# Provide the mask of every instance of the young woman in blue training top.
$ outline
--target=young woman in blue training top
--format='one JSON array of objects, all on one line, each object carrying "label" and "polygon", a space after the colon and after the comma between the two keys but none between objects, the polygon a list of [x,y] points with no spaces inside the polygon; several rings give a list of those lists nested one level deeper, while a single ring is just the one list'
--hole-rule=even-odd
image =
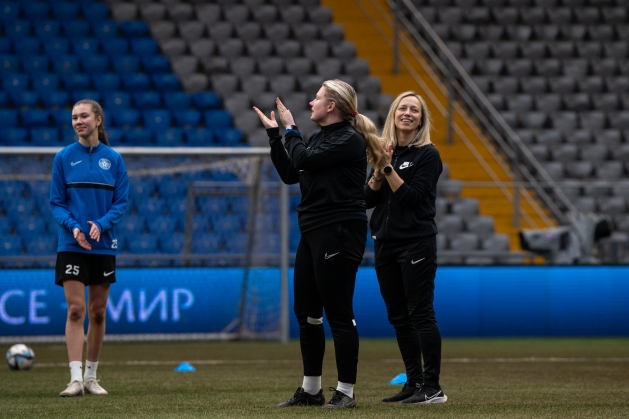
[{"label": "young woman in blue training top", "polygon": [[[65,332],[71,376],[70,385],[59,394],[63,397],[80,396],[86,392],[90,394],[108,394],[96,381],[96,373],[105,331],[106,306],[110,285],[116,280],[115,265],[118,243],[115,226],[120,220],[127,206],[129,183],[125,165],[120,154],[110,148],[104,128],[104,116],[101,106],[93,100],[81,100],[74,105],[72,112],[72,125],[78,136],[78,141],[64,148],[55,156],[52,173],[50,203],[53,214],[58,224],[58,242],[55,283],[63,287],[68,309]],[[88,319],[86,371],[82,376],[82,361],[86,307],[85,289],[89,285],[87,308]]]}]

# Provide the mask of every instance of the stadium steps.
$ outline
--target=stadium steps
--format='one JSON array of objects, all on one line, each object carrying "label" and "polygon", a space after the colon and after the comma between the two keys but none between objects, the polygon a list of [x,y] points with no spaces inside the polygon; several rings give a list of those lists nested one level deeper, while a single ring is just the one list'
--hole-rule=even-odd
[{"label": "stadium steps", "polygon": [[[388,26],[382,11],[386,10],[386,19],[393,19],[385,0],[373,0],[380,6],[381,10],[375,8],[371,2],[357,0],[322,0],[320,4],[332,8],[334,21],[344,27],[346,40],[355,43],[358,57],[369,60],[371,75],[381,78],[382,92],[394,96],[406,90],[414,90],[426,98],[432,115],[435,129],[432,134],[432,140],[439,149],[443,161],[449,164],[452,178],[464,181],[491,182],[491,178],[466,145],[455,134],[454,144],[448,145],[446,141],[446,120],[429,100],[427,93],[415,80],[406,68],[400,63],[400,75],[393,75],[393,64],[391,48],[379,31],[392,40],[392,31]],[[520,249],[518,234],[519,229],[512,228],[512,207],[510,202],[498,188],[480,188],[464,187],[461,192],[461,197],[474,197],[479,199],[481,215],[494,216],[497,233],[505,233],[509,235],[512,249]],[[497,159],[502,158],[496,150],[489,150],[483,146],[481,140],[472,130],[462,123],[462,118],[458,114],[454,120],[461,128],[478,154],[484,159],[501,181],[510,182],[513,174],[503,171]],[[444,107],[446,107],[446,98],[419,65],[415,70]],[[522,208],[534,223],[534,228],[544,228],[545,224],[528,203],[524,202]],[[400,52],[402,59],[413,61],[411,53],[401,44]],[[523,219],[522,226],[529,227]]]}]

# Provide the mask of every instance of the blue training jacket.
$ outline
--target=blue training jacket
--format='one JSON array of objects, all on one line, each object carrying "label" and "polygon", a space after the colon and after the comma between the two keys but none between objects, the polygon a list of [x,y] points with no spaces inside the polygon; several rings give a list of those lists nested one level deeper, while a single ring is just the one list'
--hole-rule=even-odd
[{"label": "blue training jacket", "polygon": [[[115,226],[122,218],[128,202],[129,182],[126,167],[120,154],[102,143],[92,148],[84,146],[77,141],[58,152],[55,156],[52,173],[50,200],[51,210],[59,226],[58,233],[58,252],[74,252],[113,255],[117,255],[118,243]],[[82,248],[74,238],[73,233],[74,228],[79,228],[85,235],[92,247],[91,251]],[[88,221],[95,223],[99,229],[101,235],[99,243],[89,237],[90,227]]]}]

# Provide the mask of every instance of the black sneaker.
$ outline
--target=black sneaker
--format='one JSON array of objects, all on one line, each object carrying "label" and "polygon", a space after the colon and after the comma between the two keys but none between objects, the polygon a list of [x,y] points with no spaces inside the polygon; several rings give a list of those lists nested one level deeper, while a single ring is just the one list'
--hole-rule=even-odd
[{"label": "black sneaker", "polygon": [[321,407],[324,409],[350,408],[356,408],[356,402],[355,397],[350,397],[330,386],[329,390],[334,391],[332,398],[329,402]]},{"label": "black sneaker", "polygon": [[325,404],[325,400],[323,390],[320,390],[316,395],[312,395],[304,391],[303,387],[299,387],[296,391],[292,398],[288,400],[277,405],[277,407],[303,406],[312,405],[316,405],[321,406]]},{"label": "black sneaker", "polygon": [[424,384],[421,388],[417,389],[414,394],[410,397],[406,399],[401,401],[401,403],[423,404],[436,403],[444,403],[447,401],[447,397],[439,387],[439,389],[435,389]]},{"label": "black sneaker", "polygon": [[417,390],[421,388],[421,384],[414,384],[406,382],[402,390],[393,396],[382,399],[382,402],[399,402],[408,398],[412,396]]}]

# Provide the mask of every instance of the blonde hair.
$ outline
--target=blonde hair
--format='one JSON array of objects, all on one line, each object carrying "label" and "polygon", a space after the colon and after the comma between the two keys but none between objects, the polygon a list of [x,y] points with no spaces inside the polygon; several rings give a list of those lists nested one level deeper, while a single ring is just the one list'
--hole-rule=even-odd
[{"label": "blonde hair", "polygon": [[376,125],[367,117],[357,112],[357,96],[354,88],[346,82],[338,79],[324,81],[323,85],[326,89],[325,97],[330,101],[335,103],[342,119],[350,122],[354,129],[361,134],[365,138],[367,145],[367,155],[368,161],[373,167],[377,164],[381,156],[381,140],[378,135]]},{"label": "blonde hair", "polygon": [[83,104],[87,104],[91,106],[92,110],[96,117],[101,117],[101,123],[98,127],[98,137],[99,141],[109,146],[110,144],[106,133],[104,127],[104,114],[101,105],[97,102],[91,99],[84,99],[77,102],[73,107],[73,110],[77,106]]},{"label": "blonde hair", "polygon": [[382,135],[386,144],[396,146],[398,145],[396,128],[395,123],[395,113],[397,110],[402,99],[411,96],[417,98],[420,104],[420,113],[421,111],[420,122],[415,136],[408,146],[421,147],[432,144],[430,139],[431,123],[432,123],[429,111],[423,98],[419,95],[412,91],[408,91],[401,94],[394,100],[389,109],[387,117],[384,126]]}]

